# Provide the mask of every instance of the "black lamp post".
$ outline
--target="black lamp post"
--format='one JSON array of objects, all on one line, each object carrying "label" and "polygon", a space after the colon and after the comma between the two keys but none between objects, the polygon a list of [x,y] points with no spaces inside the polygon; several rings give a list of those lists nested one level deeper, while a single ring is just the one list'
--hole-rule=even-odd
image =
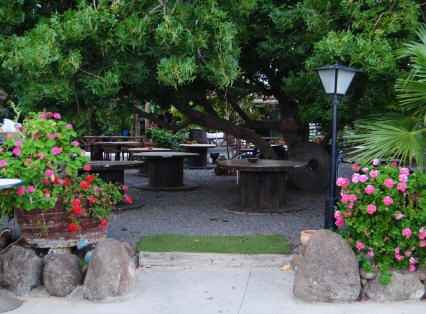
[{"label": "black lamp post", "polygon": [[340,103],[341,99],[346,93],[356,73],[361,71],[355,69],[337,64],[320,67],[317,70],[324,89],[325,93],[332,96],[332,144],[330,168],[329,187],[329,191],[325,209],[325,228],[329,229],[334,227],[334,215],[336,200],[336,182],[338,165],[337,146],[336,140],[337,136],[337,108]]}]

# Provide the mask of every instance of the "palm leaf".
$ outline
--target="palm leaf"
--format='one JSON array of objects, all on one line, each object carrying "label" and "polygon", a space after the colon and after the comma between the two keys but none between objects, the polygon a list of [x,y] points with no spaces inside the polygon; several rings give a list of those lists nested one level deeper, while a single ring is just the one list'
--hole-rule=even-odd
[{"label": "palm leaf", "polygon": [[420,170],[424,169],[425,162],[426,142],[426,128],[419,128],[418,120],[414,118],[398,117],[388,117],[390,118],[372,119],[357,122],[354,131],[346,134],[345,139],[352,148],[349,153],[350,157],[361,162],[367,162],[377,158],[389,160],[392,159],[399,159],[404,164],[413,166],[415,163]]}]

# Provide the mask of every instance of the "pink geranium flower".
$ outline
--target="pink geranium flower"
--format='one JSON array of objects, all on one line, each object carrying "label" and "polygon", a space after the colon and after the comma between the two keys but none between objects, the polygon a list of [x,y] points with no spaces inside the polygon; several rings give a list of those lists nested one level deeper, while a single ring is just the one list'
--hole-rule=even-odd
[{"label": "pink geranium flower", "polygon": [[404,174],[400,174],[399,177],[399,181],[403,183],[407,183],[408,181],[408,176]]},{"label": "pink geranium flower", "polygon": [[408,239],[412,236],[412,232],[410,228],[406,227],[408,228],[404,228],[401,233],[402,233],[402,237],[403,236],[407,239]]},{"label": "pink geranium flower", "polygon": [[0,168],[4,168],[7,167],[7,160],[0,160]]},{"label": "pink geranium flower", "polygon": [[368,173],[369,172],[369,168],[368,167],[364,167],[363,169],[362,167],[362,172],[364,173]]},{"label": "pink geranium flower", "polygon": [[416,270],[417,269],[415,264],[409,264],[408,271],[411,272],[415,272]]},{"label": "pink geranium flower", "polygon": [[426,229],[423,227],[422,226],[419,230],[418,234],[418,238],[421,240],[425,240],[426,238]]},{"label": "pink geranium flower", "polygon": [[383,201],[384,205],[388,206],[392,205],[394,201],[393,201],[392,197],[388,196],[385,196],[383,199]]},{"label": "pink geranium flower", "polygon": [[55,133],[50,133],[47,135],[48,139],[53,140],[57,138],[57,134]]},{"label": "pink geranium flower", "polygon": [[360,175],[359,173],[355,173],[353,174],[351,179],[352,183],[356,184],[359,183],[359,179]]},{"label": "pink geranium flower", "polygon": [[73,125],[71,124],[67,124],[66,127],[68,129],[73,129]]},{"label": "pink geranium flower", "polygon": [[401,175],[405,175],[409,176],[410,174],[410,169],[405,167],[401,167],[400,169],[400,173]]},{"label": "pink geranium flower", "polygon": [[19,196],[23,196],[25,193],[25,187],[21,186],[19,186],[16,190],[16,194]]},{"label": "pink geranium flower", "polygon": [[407,188],[407,184],[405,182],[401,182],[397,184],[397,190],[403,193],[406,192]]},{"label": "pink geranium flower", "polygon": [[365,245],[364,243],[360,241],[356,241],[356,242],[355,246],[358,251],[363,251],[361,250],[365,249]]},{"label": "pink geranium flower", "polygon": [[375,178],[379,176],[379,171],[374,169],[375,170],[371,170],[369,174],[371,178]]},{"label": "pink geranium flower", "polygon": [[353,163],[351,167],[354,172],[359,172],[361,168],[361,166],[357,163]]},{"label": "pink geranium flower", "polygon": [[54,156],[61,154],[63,149],[60,147],[54,146],[56,147],[53,147],[51,151],[53,155],[56,155]]},{"label": "pink geranium flower", "polygon": [[17,157],[21,156],[22,152],[21,148],[17,146],[15,147],[14,147],[12,151],[13,155],[17,156]]},{"label": "pink geranium flower", "polygon": [[380,165],[380,159],[374,159],[372,162],[373,166],[377,166],[376,167]]},{"label": "pink geranium flower", "polygon": [[368,176],[364,174],[359,176],[359,181],[362,183],[364,183],[368,181]]},{"label": "pink geranium flower", "polygon": [[28,193],[32,193],[35,192],[35,187],[31,185],[27,187],[27,191]]},{"label": "pink geranium flower", "polygon": [[57,112],[54,112],[53,114],[53,118],[57,120],[60,120],[61,118],[61,114]]},{"label": "pink geranium flower", "polygon": [[377,210],[377,207],[373,204],[369,204],[367,207],[367,212],[369,215],[373,215]]},{"label": "pink geranium flower", "polygon": [[345,223],[345,222],[344,218],[338,218],[340,219],[335,219],[335,223],[336,227],[340,229],[340,228],[344,227]]},{"label": "pink geranium flower", "polygon": [[393,180],[390,178],[388,178],[384,180],[384,184],[386,188],[387,187],[389,189],[393,188],[394,184],[395,184]]},{"label": "pink geranium flower", "polygon": [[54,176],[54,171],[52,169],[48,169],[45,171],[45,175],[46,177],[50,177]]},{"label": "pink geranium flower", "polygon": [[372,185],[367,185],[367,186],[364,190],[364,192],[368,195],[370,195],[374,193],[375,191],[375,187]]},{"label": "pink geranium flower", "polygon": [[79,142],[75,140],[76,141],[72,141],[71,144],[76,147],[79,147],[80,145],[80,143]]},{"label": "pink geranium flower", "polygon": [[349,180],[347,178],[339,177],[336,181],[336,185],[342,188],[346,188],[349,184]]},{"label": "pink geranium flower", "polygon": [[424,248],[426,247],[426,240],[423,240],[419,242],[419,247]]},{"label": "pink geranium flower", "polygon": [[367,256],[372,257],[374,257],[375,253],[374,255],[374,250],[371,248],[369,248],[367,254]]}]

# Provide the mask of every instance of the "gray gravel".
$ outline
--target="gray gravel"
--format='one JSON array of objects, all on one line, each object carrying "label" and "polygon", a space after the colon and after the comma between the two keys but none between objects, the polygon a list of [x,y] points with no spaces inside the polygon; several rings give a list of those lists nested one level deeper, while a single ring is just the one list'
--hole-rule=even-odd
[{"label": "gray gravel", "polygon": [[259,234],[283,234],[295,244],[298,243],[299,234],[301,230],[305,229],[322,227],[325,195],[289,190],[289,200],[286,206],[294,212],[282,214],[241,214],[227,211],[238,207],[239,196],[235,177],[216,176],[212,170],[191,170],[185,169],[185,182],[201,185],[197,190],[184,192],[162,192],[142,191],[136,188],[147,183],[147,179],[132,171],[126,172],[126,182],[131,188],[131,194],[135,197],[143,197],[145,205],[139,209],[124,211],[113,216],[110,227],[110,236],[122,240],[134,243],[145,235],[167,233],[197,235],[236,235]]}]

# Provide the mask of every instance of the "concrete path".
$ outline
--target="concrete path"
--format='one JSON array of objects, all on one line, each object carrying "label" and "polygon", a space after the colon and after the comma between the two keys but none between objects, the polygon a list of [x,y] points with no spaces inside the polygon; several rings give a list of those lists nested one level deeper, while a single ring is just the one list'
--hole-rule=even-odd
[{"label": "concrete path", "polygon": [[[155,267],[152,262],[150,268],[139,271],[137,286],[133,294],[125,298],[97,304],[74,298],[30,297],[26,300],[21,308],[10,313],[41,314],[51,313],[58,314],[119,314],[123,313],[130,314],[244,314],[353,314],[357,313],[392,314],[407,314],[424,313],[426,309],[426,302],[416,302],[377,304],[368,302],[348,304],[307,304],[293,298],[292,291],[293,272],[286,272],[272,263],[267,267],[257,267],[252,263],[247,263],[246,257],[239,267],[226,267],[217,262],[211,267],[206,267],[205,263],[191,267],[186,264],[180,267],[174,263]],[[238,257],[232,257],[233,262]]]}]

